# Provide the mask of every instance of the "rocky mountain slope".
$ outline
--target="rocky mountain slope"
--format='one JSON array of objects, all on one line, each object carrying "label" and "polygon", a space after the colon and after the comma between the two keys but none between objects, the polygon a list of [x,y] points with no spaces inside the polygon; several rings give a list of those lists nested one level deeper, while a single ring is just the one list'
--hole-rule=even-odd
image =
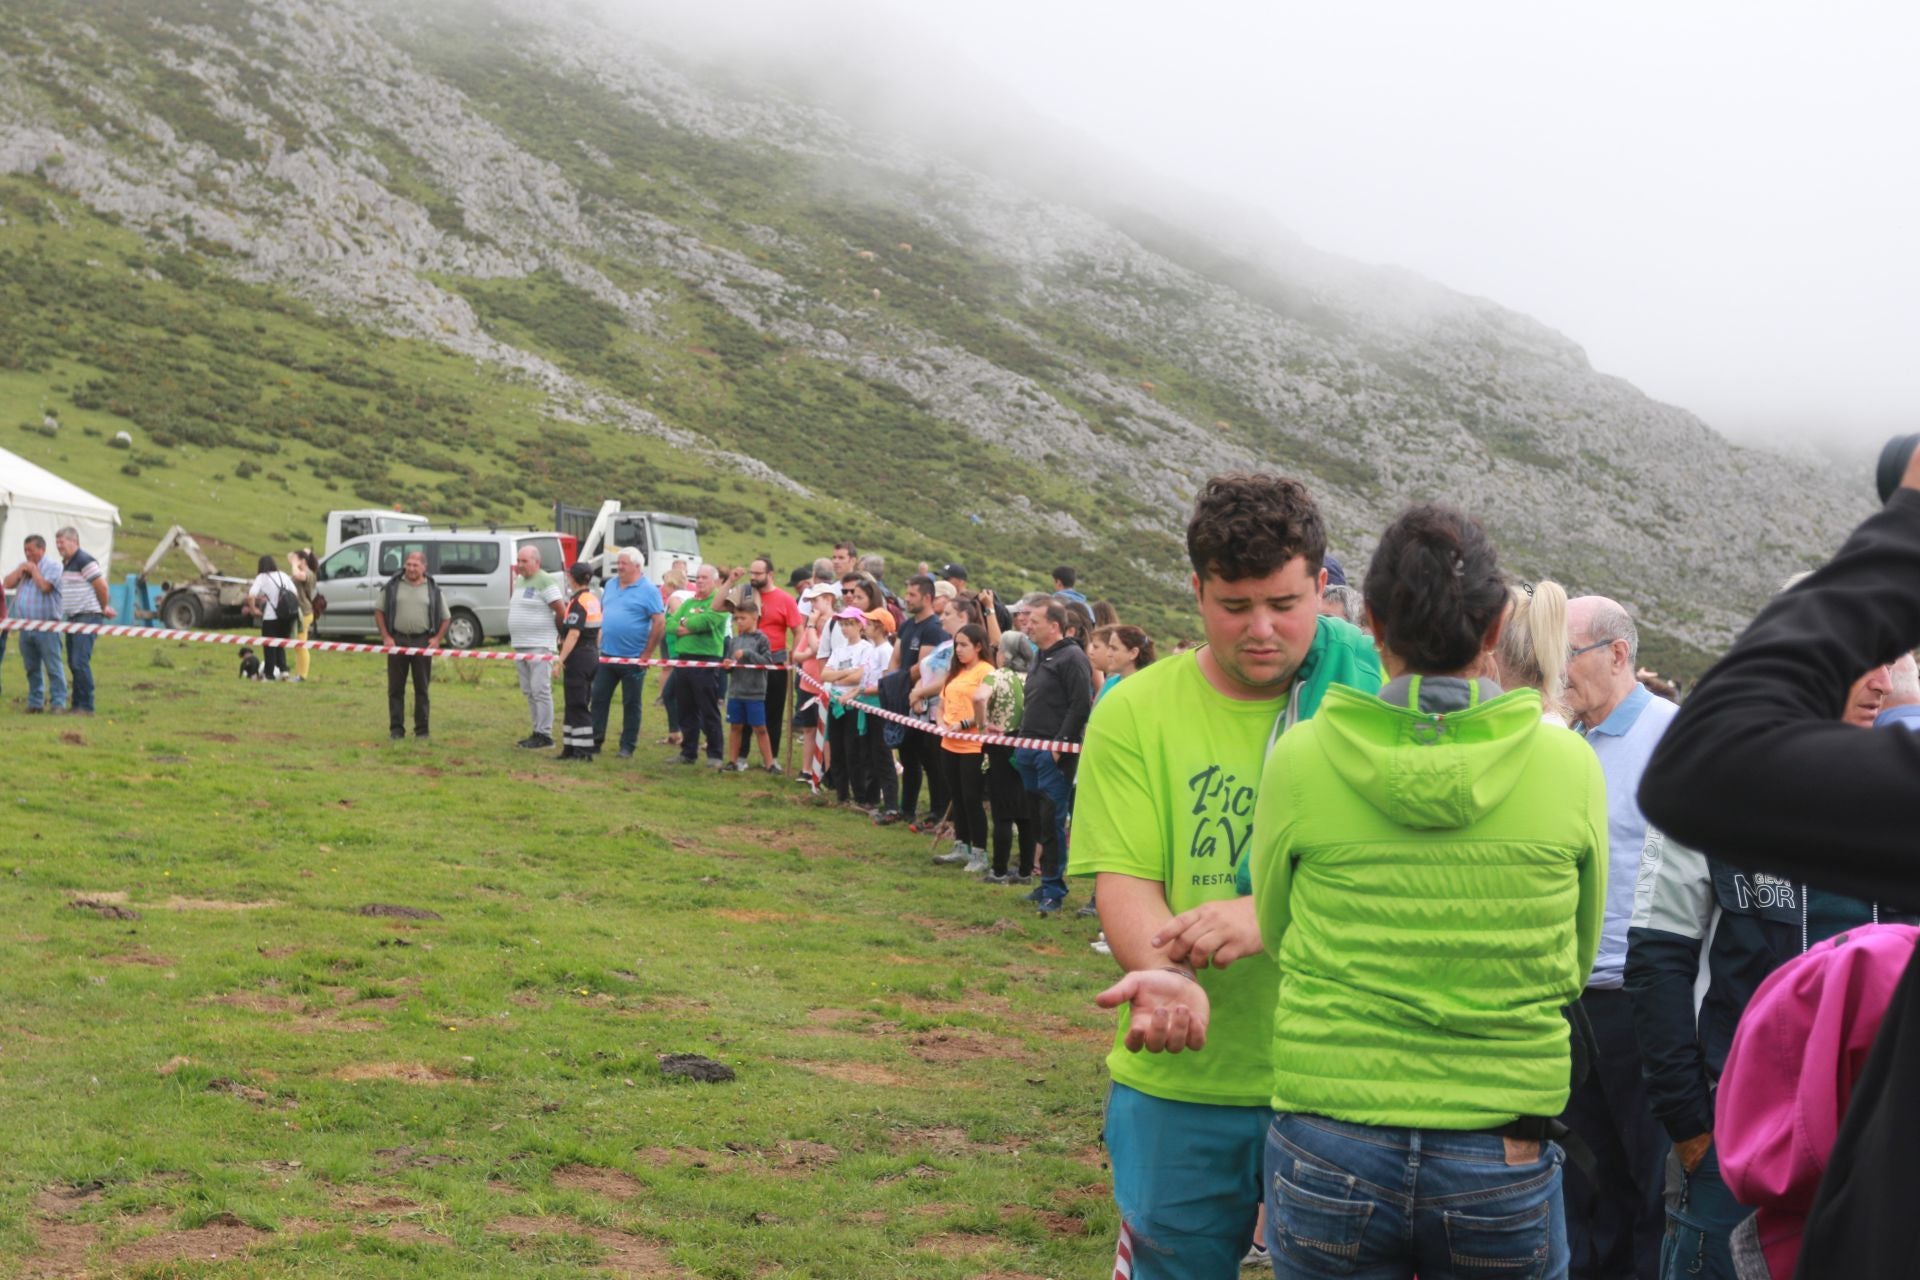
[{"label": "rocky mountain slope", "polygon": [[[1719,646],[1781,577],[1835,546],[1865,500],[1830,474],[1727,443],[1694,417],[1593,369],[1577,345],[1525,317],[1395,270],[1367,268],[1287,243],[1264,257],[1232,254],[1160,217],[1052,200],[898,138],[620,37],[558,3],[369,6],[318,0],[0,0],[0,170],[79,204],[176,258],[395,341],[426,342],[538,390],[546,413],[590,432],[625,431],[710,476],[734,476],[813,537],[800,513],[831,509],[897,555],[929,559],[979,543],[1004,572],[1039,571],[1053,550],[1093,566],[1116,598],[1146,588],[1168,604],[1182,575],[1177,532],[1197,481],[1218,469],[1272,466],[1308,476],[1330,510],[1339,547],[1356,557],[1399,503],[1442,495],[1484,515],[1519,571],[1621,596],[1672,646]],[[375,449],[352,483],[367,500],[420,500],[406,467]],[[466,498],[471,514],[523,515],[539,494],[507,489]]]}]

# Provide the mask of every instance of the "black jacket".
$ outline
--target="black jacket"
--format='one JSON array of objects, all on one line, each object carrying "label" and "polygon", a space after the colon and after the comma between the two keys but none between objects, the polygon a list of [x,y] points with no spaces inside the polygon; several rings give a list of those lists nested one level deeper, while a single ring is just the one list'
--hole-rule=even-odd
[{"label": "black jacket", "polygon": [[[1920,874],[1920,735],[1895,728],[1866,731],[1838,722],[1849,688],[1862,672],[1920,644],[1920,493],[1903,490],[1858,529],[1831,562],[1771,602],[1699,686],[1667,730],[1643,778],[1639,799],[1651,822],[1685,844],[1735,865],[1774,873],[1868,900],[1914,899]],[[1920,1144],[1920,966],[1912,966],[1900,984],[1852,1099],[1807,1225],[1798,1274],[1804,1280],[1829,1277],[1920,1278],[1920,1166],[1912,1156]]]},{"label": "black jacket", "polygon": [[[1914,918],[1801,882],[1747,871],[1688,849],[1650,829],[1637,884],[1624,973],[1650,1104],[1674,1142],[1686,1141],[1714,1128],[1714,1094],[1738,1023],[1758,986],[1769,974],[1813,945],[1852,927],[1878,922],[1915,923]],[[1695,990],[1702,950],[1707,951],[1708,987],[1696,1013]]]},{"label": "black jacket", "polygon": [[1092,701],[1090,661],[1082,648],[1071,639],[1063,638],[1039,655],[1025,682],[1023,716],[1018,732],[1019,736],[1074,742],[1082,740]]}]

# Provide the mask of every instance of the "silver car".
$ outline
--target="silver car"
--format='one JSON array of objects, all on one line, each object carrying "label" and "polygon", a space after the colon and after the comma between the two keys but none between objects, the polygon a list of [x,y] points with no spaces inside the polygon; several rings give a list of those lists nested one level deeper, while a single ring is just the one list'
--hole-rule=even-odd
[{"label": "silver car", "polygon": [[346,542],[321,563],[317,593],[327,601],[312,630],[316,639],[355,639],[379,636],[374,616],[386,580],[399,573],[407,555],[416,550],[426,553],[428,573],[441,588],[450,617],[444,643],[452,649],[479,648],[489,636],[505,637],[515,561],[520,546],[538,546],[543,569],[557,574],[565,572],[561,535],[548,532],[412,531],[368,535]]}]

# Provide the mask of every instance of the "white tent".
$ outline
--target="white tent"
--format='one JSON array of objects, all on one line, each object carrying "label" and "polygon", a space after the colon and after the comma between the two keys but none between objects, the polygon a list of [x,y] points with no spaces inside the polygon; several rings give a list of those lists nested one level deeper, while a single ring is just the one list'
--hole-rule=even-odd
[{"label": "white tent", "polygon": [[0,565],[10,570],[22,561],[24,539],[35,532],[46,538],[50,554],[56,530],[69,524],[78,530],[82,548],[94,555],[111,574],[111,556],[114,533],[121,520],[117,508],[32,462],[0,448]]}]

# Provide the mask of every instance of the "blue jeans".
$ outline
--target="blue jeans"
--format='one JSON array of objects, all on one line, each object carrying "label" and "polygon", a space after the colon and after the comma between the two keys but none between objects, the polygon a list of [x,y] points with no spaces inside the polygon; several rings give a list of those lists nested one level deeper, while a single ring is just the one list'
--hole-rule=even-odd
[{"label": "blue jeans", "polygon": [[1218,1280],[1237,1277],[1241,1260],[1253,1240],[1261,1189],[1262,1154],[1271,1111],[1265,1107],[1210,1105],[1161,1099],[1116,1083],[1109,1089],[1104,1138],[1112,1163],[1116,1206],[1120,1211],[1133,1280]]},{"label": "blue jeans", "polygon": [[1068,860],[1067,834],[1072,802],[1072,787],[1050,751],[1025,748],[1015,749],[1013,763],[1026,790],[1048,797],[1053,806],[1055,833],[1059,855],[1052,866],[1044,868],[1039,894],[1040,901],[1061,901],[1067,896],[1068,889],[1064,879]]},{"label": "blue jeans", "polygon": [[1737,1280],[1730,1249],[1731,1233],[1752,1211],[1739,1204],[1724,1182],[1717,1165],[1717,1148],[1710,1145],[1693,1174],[1686,1176],[1678,1165],[1677,1156],[1669,1156],[1668,1180],[1671,1188],[1667,1209],[1667,1224],[1660,1255],[1660,1280],[1688,1280],[1698,1276],[1710,1280]]},{"label": "blue jeans", "polygon": [[[66,659],[71,679],[71,709],[78,711],[93,711],[95,686],[91,669],[91,657],[96,637],[91,634],[67,633],[65,637],[66,645]],[[99,624],[105,622],[105,614],[97,612],[89,612],[68,617],[65,621],[86,624]]]},{"label": "blue jeans", "polygon": [[1309,1115],[1278,1114],[1270,1127],[1266,1151],[1267,1240],[1277,1280],[1335,1276],[1379,1280],[1469,1280],[1480,1277],[1563,1280],[1570,1259],[1561,1196],[1562,1151],[1552,1142],[1520,1143],[1494,1134],[1357,1125]]},{"label": "blue jeans", "polygon": [[631,753],[636,749],[642,720],[642,701],[646,671],[643,667],[602,663],[595,672],[591,692],[592,734],[597,749],[606,739],[614,690],[618,687],[622,696],[622,727],[618,746],[620,750]]},{"label": "blue jeans", "polygon": [[28,631],[19,633],[19,646],[28,684],[28,708],[43,707],[43,671],[51,690],[50,707],[57,709],[66,707],[68,690],[65,671],[61,656],[61,636],[54,633]]}]

